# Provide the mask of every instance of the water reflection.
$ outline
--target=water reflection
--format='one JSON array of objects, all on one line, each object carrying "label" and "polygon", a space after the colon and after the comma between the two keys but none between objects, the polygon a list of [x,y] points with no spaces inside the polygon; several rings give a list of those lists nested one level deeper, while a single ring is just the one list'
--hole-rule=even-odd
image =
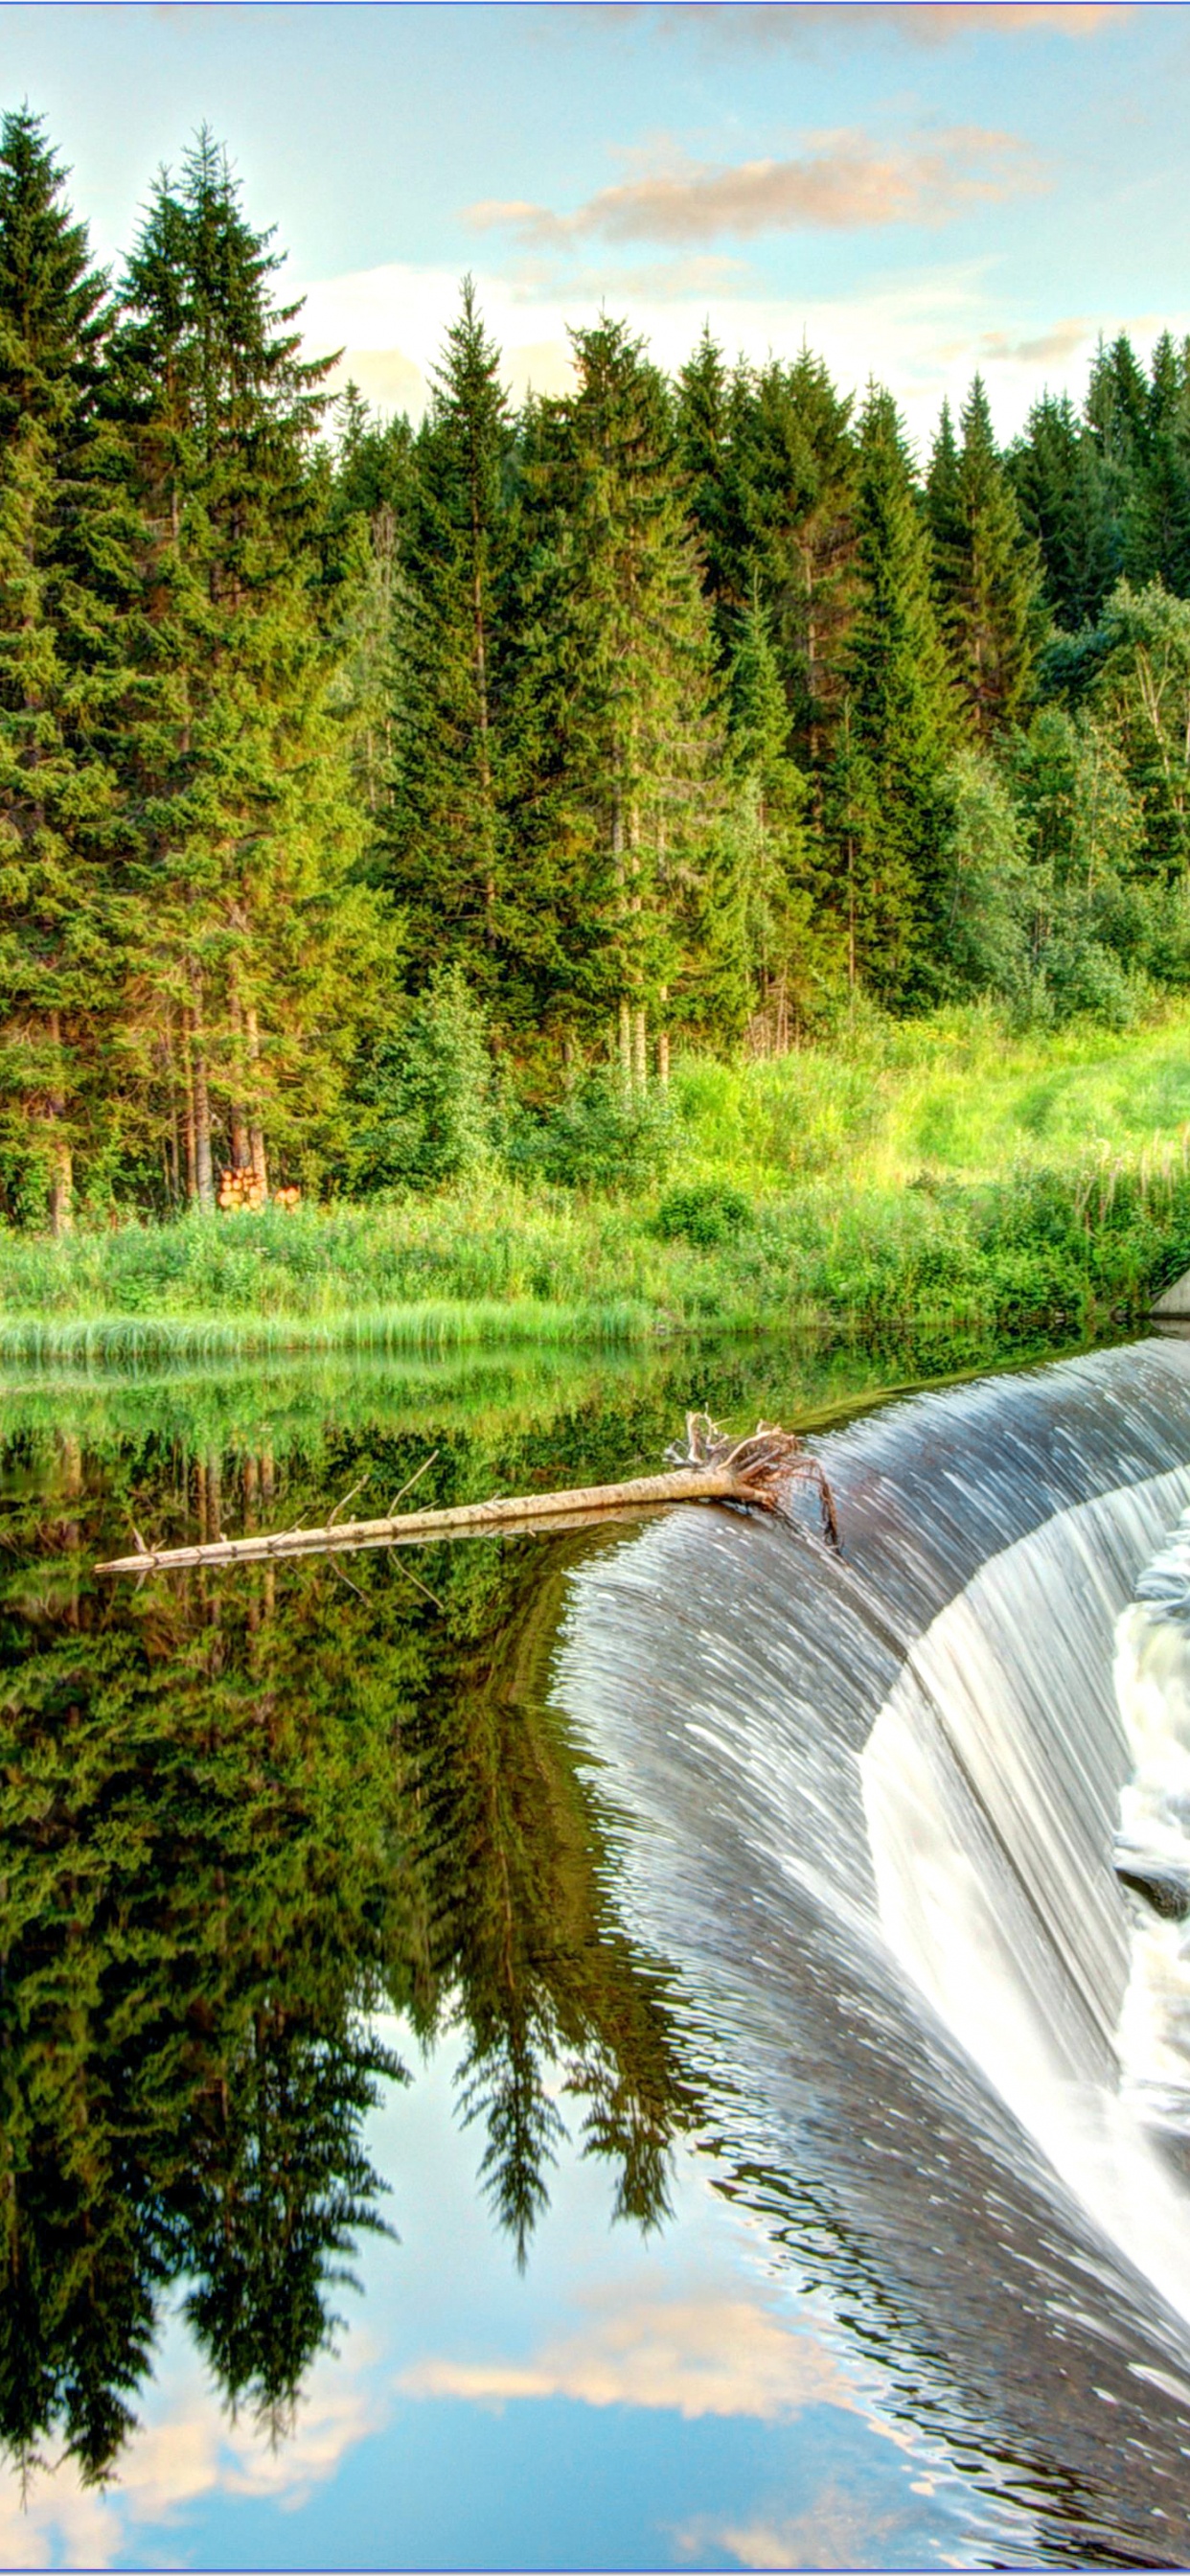
[{"label": "water reflection", "polygon": [[[355,2264],[402,2296],[414,2273],[409,2135],[388,2115],[420,2046],[450,2043],[455,2119],[470,2126],[491,2220],[520,2260],[574,2179],[561,2147],[567,2129],[607,2212],[656,2229],[684,2172],[683,2243],[690,2242],[689,2136],[713,2160],[709,2112],[724,2131],[719,2180],[805,2268],[814,2253],[846,2313],[849,2250],[803,2137],[774,2166],[765,2138],[751,2157],[747,2096],[660,1961],[622,1928],[626,1828],[546,1685],[563,1591],[592,1539],[479,1541],[462,1548],[149,1577],[140,1588],[97,1584],[90,1569],[137,1530],[158,1544],[319,1519],[356,1485],[376,1511],[435,1452],[418,1498],[443,1503],[647,1471],[691,1404],[745,1427],[761,1413],[797,1424],[914,1370],[780,1347],[583,1367],[523,1356],[442,1373],[425,1366],[302,1369],[11,1389],[0,1491],[0,2171],[9,2295],[0,2305],[0,2438],[22,2474],[56,2450],[92,2489],[134,2457],[136,2494],[290,2496],[307,2445],[333,2465],[400,2406],[430,2417],[491,2412],[650,2417],[650,2460],[661,2460],[675,2425],[784,2427],[802,2413],[856,2433],[855,2368],[719,2273],[713,2286],[619,2274],[602,2252],[587,2296],[518,2351],[501,2337],[421,2343],[380,2401],[330,2355]],[[863,2508],[865,2545],[830,2496],[861,2470],[845,2447],[822,2455],[813,2547],[804,2492],[749,2487],[675,2507],[666,2556],[757,2565],[777,2553],[889,2556],[879,2478]],[[180,2316],[188,2355],[169,2425],[126,2440]],[[903,2323],[871,2275],[853,2318],[856,2345],[896,2349]],[[217,2439],[194,2359],[239,2420]],[[451,2543],[401,2536],[405,2562],[451,2563]],[[454,2456],[444,2440],[435,2508],[448,2531]],[[571,2563],[562,2518],[531,2563]],[[699,1791],[689,1885],[698,1884],[709,1817]],[[759,1915],[734,1904],[732,1932],[752,1959]],[[681,1692],[693,1629],[658,1682]],[[673,2490],[693,2500],[690,2460],[674,2457]],[[599,2545],[618,2559],[608,2506]]]},{"label": "water reflection", "polygon": [[[183,2281],[190,2334],[227,2398],[283,2432],[312,2359],[328,2341],[354,2244],[385,2225],[386,2184],[364,2151],[364,2120],[395,2060],[373,2033],[377,2011],[401,2012],[423,2042],[457,2020],[465,2031],[458,2108],[482,2132],[484,2188],[521,2258],[545,2202],[564,2115],[609,2170],[613,2210],[648,2227],[665,2213],[668,2142],[691,2113],[670,2037],[662,1979],[624,1941],[600,1892],[601,1830],[559,1721],[546,1716],[534,1678],[551,1633],[566,1549],[495,1541],[419,1559],[416,1584],[400,1564],[354,1559],[349,1580],[330,1562],[153,1578],[138,1591],[97,1584],[89,1569],[131,1522],[156,1540],[309,1517],[361,1478],[387,1498],[422,1460],[426,1438],[375,1405],[353,1425],[303,1422],[300,1445],[281,1446],[259,1418],[239,1440],[187,1439],[174,1387],[161,1431],[93,1421],[87,1443],[31,1415],[7,1451],[0,1626],[0,2065],[6,2298],[0,2306],[0,2433],[20,2464],[61,2443],[92,2481],[110,2472],[132,2420],[168,2285]],[[628,1407],[565,1405],[543,1426],[438,1423],[426,1498],[462,1500],[511,1474],[556,1481],[646,1437],[640,1392]]]}]

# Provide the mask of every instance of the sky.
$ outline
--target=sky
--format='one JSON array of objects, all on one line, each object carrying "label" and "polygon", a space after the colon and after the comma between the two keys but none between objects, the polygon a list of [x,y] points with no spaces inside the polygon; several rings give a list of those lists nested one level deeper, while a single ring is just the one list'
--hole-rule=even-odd
[{"label": "sky", "polygon": [[991,2559],[1006,2533],[927,2440],[883,2411],[876,2373],[839,2336],[822,2306],[774,2263],[760,2228],[709,2187],[709,2166],[681,2147],[673,2180],[674,2224],[645,2239],[633,2226],[609,2228],[610,2174],[564,2149],[523,2277],[475,2187],[482,2142],[457,2116],[461,2036],[425,2066],[411,2034],[393,2022],[381,2034],[415,2072],[411,2086],[388,2089],[369,2125],[367,2151],[392,2184],[393,2236],[364,2239],[352,2266],[364,2288],[342,2288],[337,2352],[314,2363],[291,2437],[273,2445],[247,2414],[227,2415],[176,2317],[166,2328],[135,2404],[140,2421],[110,2487],[84,2489],[70,2464],[45,2465],[23,2497],[13,2471],[0,2478],[0,2567],[485,2567],[498,2551],[507,2567],[787,2567],[800,2564],[938,2569]]},{"label": "sky", "polygon": [[329,5],[5,4],[0,0],[1,97],[42,111],[100,255],[116,264],[133,237],[155,169],[178,159],[204,119],[228,148],[253,222],[276,225],[287,292],[303,294],[309,352],[345,351],[335,382],[351,374],[376,406],[419,413],[464,272],[472,271],[513,392],[560,390],[569,379],[568,326],[623,314],[664,366],[676,369],[708,323],[729,357],[792,353],[807,339],[847,391],[875,376],[892,387],[919,442],[928,441],[943,395],[960,404],[975,369],[983,371],[1000,435],[1014,434],[1043,385],[1081,395],[1097,336],[1127,328],[1145,353],[1160,329],[1190,330],[1190,7],[1093,5],[686,5]]}]

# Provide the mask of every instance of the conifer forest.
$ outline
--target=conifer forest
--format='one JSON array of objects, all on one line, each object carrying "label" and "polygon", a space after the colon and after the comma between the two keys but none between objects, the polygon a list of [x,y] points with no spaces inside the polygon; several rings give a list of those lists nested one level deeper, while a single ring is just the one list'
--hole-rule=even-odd
[{"label": "conifer forest", "polygon": [[774,1057],[831,1033],[860,1008],[904,1018],[984,997],[1019,1029],[1090,1017],[1117,1029],[1190,980],[1190,346],[1160,336],[1146,368],[1124,336],[1099,347],[1081,405],[1040,390],[1021,436],[1001,445],[979,376],[918,457],[887,389],[841,390],[809,347],[744,365],[704,333],[672,380],[613,313],[573,333],[573,389],[511,407],[476,292],[466,279],[420,426],[327,391],[336,353],[307,358],[279,247],[208,132],[154,182],[124,266],[101,274],[44,121],[18,108],[0,137],[0,1215],[35,1232],[294,1194],[344,1200],[437,1182],[485,1154],[566,1182],[604,1112],[663,1093],[677,1051]]}]

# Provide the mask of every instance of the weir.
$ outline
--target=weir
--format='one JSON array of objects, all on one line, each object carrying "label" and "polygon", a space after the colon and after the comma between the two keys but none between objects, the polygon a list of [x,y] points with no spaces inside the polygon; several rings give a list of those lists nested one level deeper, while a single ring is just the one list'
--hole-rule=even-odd
[{"label": "weir", "polygon": [[1181,1929],[1119,1883],[1114,1858],[1190,1873],[1190,1535],[1168,1542],[1190,1500],[1190,1345],[1156,1340],[892,1406],[819,1444],[845,1535],[842,1561],[770,1524],[673,1514],[587,1562],[574,1575],[554,1686],[626,1822],[613,1851],[613,1896],[631,1931],[670,1962],[692,2067],[733,2148],[734,2180],[801,2274],[820,2281],[919,2423],[932,2422],[998,2511],[1028,2516],[1033,2545],[1048,2558],[1178,2564],[1190,2556],[1190,2190],[1182,2167],[1190,2128],[1190,1982]]}]

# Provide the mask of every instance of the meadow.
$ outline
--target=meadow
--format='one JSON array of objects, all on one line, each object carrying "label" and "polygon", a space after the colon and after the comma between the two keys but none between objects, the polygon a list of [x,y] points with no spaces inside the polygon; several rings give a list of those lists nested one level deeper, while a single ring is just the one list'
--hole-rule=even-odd
[{"label": "meadow", "polygon": [[1190,1263],[1190,1009],[1170,1009],[1142,1028],[1114,1035],[1098,1025],[1019,1035],[979,1007],[906,1023],[866,1014],[833,1043],[766,1061],[680,1060],[653,1127],[651,1171],[624,1188],[565,1185],[495,1161],[436,1191],[79,1230],[63,1241],[17,1232],[0,1233],[0,1359],[10,1363],[213,1358],[296,1350],[403,1352],[536,1343],[610,1348],[671,1335],[810,1329],[886,1347],[910,1336],[943,1366],[1024,1346],[1059,1346],[1136,1324],[1162,1286]]}]

